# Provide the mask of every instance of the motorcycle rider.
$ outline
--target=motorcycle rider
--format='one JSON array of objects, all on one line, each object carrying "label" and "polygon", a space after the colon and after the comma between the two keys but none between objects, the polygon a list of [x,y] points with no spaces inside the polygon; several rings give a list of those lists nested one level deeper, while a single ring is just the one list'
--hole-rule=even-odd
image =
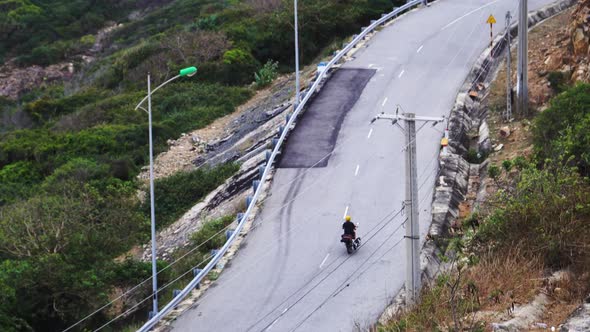
[{"label": "motorcycle rider", "polygon": [[345,221],[342,226],[345,235],[352,235],[353,239],[353,242],[356,238],[356,226],[355,224],[351,222],[351,217],[352,216],[349,215],[345,216]]}]

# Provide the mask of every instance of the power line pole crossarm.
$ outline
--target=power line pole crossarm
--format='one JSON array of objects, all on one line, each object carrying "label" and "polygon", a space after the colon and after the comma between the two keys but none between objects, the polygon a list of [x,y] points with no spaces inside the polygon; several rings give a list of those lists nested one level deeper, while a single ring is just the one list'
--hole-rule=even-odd
[{"label": "power line pole crossarm", "polygon": [[434,122],[434,125],[444,121],[446,117],[425,117],[417,116],[413,113],[396,114],[392,115],[381,113],[374,118],[372,122],[381,119],[391,120],[393,125],[402,120],[405,124],[403,129],[406,139],[406,196],[404,204],[404,208],[408,216],[409,227],[406,227],[406,281],[405,285],[406,289],[406,302],[410,305],[414,304],[419,296],[421,286],[419,222],[419,211],[416,148],[416,122]]}]

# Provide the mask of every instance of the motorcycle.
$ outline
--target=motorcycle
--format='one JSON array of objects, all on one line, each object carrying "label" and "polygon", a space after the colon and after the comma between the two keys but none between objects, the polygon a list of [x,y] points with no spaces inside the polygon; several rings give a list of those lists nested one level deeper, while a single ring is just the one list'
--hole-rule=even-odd
[{"label": "motorcycle", "polygon": [[347,251],[348,254],[351,254],[357,250],[360,246],[360,241],[361,241],[360,236],[353,240],[353,236],[349,234],[343,234],[341,237],[341,241],[339,242],[343,242],[345,244]]}]

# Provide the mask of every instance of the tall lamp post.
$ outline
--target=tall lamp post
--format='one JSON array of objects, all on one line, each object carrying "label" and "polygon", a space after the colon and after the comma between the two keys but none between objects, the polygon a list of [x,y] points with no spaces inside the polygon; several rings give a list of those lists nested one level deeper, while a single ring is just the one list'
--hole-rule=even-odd
[{"label": "tall lamp post", "polygon": [[299,56],[298,33],[298,9],[297,0],[294,0],[294,22],[295,44],[295,60],[296,82],[296,98],[294,107],[293,111],[295,111],[299,104],[300,100],[300,86],[299,63]]},{"label": "tall lamp post", "polygon": [[[150,164],[149,168],[150,182],[150,204],[151,226],[151,239],[152,245],[151,249],[152,255],[152,275],[153,297],[153,309],[150,313],[150,317],[158,312],[157,279],[156,252],[156,233],[155,220],[154,187],[153,164],[153,150],[152,127],[151,96],[153,93],[162,87],[178,78],[185,76],[189,77],[195,75],[197,71],[197,67],[187,67],[179,71],[179,74],[166,81],[155,88],[156,89],[151,90],[151,83],[150,74],[147,75],[147,96],[140,101],[135,108],[134,110],[141,109],[148,114],[149,130],[149,160]],[[147,99],[148,103],[148,109],[146,110],[142,105]]]}]

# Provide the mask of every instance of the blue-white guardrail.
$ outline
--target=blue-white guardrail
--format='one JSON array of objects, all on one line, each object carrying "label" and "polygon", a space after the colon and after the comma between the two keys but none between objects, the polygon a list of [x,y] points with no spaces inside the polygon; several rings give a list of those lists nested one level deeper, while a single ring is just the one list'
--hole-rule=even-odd
[{"label": "blue-white guardrail", "polygon": [[[272,167],[272,165],[284,142],[289,131],[297,117],[318,87],[322,80],[333,66],[360,41],[377,27],[394,17],[422,3],[426,3],[426,0],[415,0],[409,2],[402,6],[394,9],[391,13],[383,15],[380,19],[374,21],[332,58],[332,59],[319,74],[313,84],[291,116],[289,117],[286,125],[280,133],[280,136],[273,149],[260,178],[260,184],[264,183]],[[256,204],[257,200],[263,189],[263,185],[254,185],[254,196],[249,200],[247,210],[239,217],[237,227],[221,249],[219,249],[212,259],[194,278],[186,287],[179,292],[175,292],[175,297],[163,308],[139,329],[140,332],[147,332],[153,327],[185,298],[215,266],[221,259],[237,237]]]}]

